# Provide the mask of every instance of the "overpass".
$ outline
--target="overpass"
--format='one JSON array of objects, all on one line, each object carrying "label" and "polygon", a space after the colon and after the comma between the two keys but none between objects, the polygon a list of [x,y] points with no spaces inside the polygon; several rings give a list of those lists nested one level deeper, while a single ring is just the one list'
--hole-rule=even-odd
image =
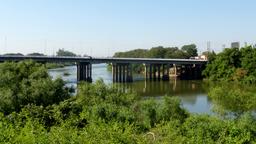
[{"label": "overpass", "polygon": [[37,62],[46,63],[60,63],[69,62],[76,63],[77,67],[77,77],[78,81],[85,81],[92,82],[92,64],[107,63],[111,63],[112,67],[113,82],[133,82],[132,69],[132,64],[143,64],[145,68],[145,78],[151,80],[169,80],[169,71],[171,67],[174,67],[175,71],[180,71],[179,73],[181,77],[183,76],[189,79],[197,79],[201,78],[201,73],[203,69],[207,62],[206,60],[182,59],[169,59],[147,58],[111,58],[113,57],[105,58],[81,57],[47,56],[4,56],[0,55],[0,62],[10,61],[14,61],[16,62],[24,60],[32,60]]}]

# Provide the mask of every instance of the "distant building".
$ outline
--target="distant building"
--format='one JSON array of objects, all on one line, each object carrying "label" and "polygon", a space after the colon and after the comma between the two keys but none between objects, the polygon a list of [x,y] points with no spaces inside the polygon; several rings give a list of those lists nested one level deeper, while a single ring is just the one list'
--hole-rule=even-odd
[{"label": "distant building", "polygon": [[208,59],[206,55],[198,55],[200,56],[192,57],[189,59],[202,60],[207,60]]},{"label": "distant building", "polygon": [[240,43],[238,42],[232,42],[231,44],[231,48],[240,48]]}]

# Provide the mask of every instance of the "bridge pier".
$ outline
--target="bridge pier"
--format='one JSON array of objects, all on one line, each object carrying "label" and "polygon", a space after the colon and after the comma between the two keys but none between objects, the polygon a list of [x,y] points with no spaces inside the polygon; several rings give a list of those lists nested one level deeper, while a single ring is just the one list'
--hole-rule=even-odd
[{"label": "bridge pier", "polygon": [[161,79],[161,64],[157,64],[157,75],[158,73],[157,78],[159,82]]},{"label": "bridge pier", "polygon": [[132,69],[131,64],[125,63],[112,63],[112,72],[113,82],[122,83],[128,82],[132,82],[133,80],[132,73]]},{"label": "bridge pier", "polygon": [[169,75],[170,65],[168,64],[163,64],[162,78],[163,81],[168,81],[169,79]]},{"label": "bridge pier", "polygon": [[88,62],[78,62],[77,65],[77,81],[83,81],[92,82],[92,64]]},{"label": "bridge pier", "polygon": [[[153,80],[156,81],[156,80],[160,81],[161,79],[165,81],[168,80],[169,80],[169,73],[170,65],[168,64],[144,64],[145,68],[145,79],[147,80],[151,80],[149,81]],[[161,72],[161,68],[162,66],[162,70]]]},{"label": "bridge pier", "polygon": [[186,64],[188,65],[183,65],[181,66],[181,70],[179,76],[181,80],[189,80],[202,79],[202,71],[204,68],[203,66],[205,65],[195,64]]}]

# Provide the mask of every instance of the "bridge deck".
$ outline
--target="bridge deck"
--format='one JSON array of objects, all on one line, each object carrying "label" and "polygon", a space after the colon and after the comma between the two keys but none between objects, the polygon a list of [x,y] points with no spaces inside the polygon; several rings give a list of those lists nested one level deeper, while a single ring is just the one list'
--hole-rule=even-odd
[{"label": "bridge deck", "polygon": [[176,64],[206,64],[207,62],[207,60],[203,60],[187,59],[169,59],[149,58],[104,58],[84,57],[68,57],[46,56],[0,56],[0,62],[9,61],[14,61],[31,60],[29,59],[39,62],[81,62],[100,63],[143,63],[148,64],[146,63],[155,64],[165,64],[169,63]]}]

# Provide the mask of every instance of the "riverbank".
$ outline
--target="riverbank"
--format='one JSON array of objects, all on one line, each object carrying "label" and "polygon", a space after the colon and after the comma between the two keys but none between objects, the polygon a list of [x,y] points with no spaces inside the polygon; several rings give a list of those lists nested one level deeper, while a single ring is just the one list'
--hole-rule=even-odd
[{"label": "riverbank", "polygon": [[[256,102],[255,87],[246,86],[245,89],[230,86],[226,84],[217,86],[209,84],[211,97],[210,97],[216,106],[227,112],[236,112],[232,117],[227,117],[221,113],[215,113],[218,115],[198,114],[193,113],[185,109],[180,98],[172,95],[167,95],[159,97],[142,97],[137,92],[129,90],[127,87],[120,87],[120,85],[103,83],[103,80],[98,80],[93,83],[79,82],[76,95],[71,96],[70,89],[65,86],[65,82],[61,78],[53,79],[49,76],[45,67],[31,61],[14,63],[3,63],[0,67],[1,74],[0,79],[1,90],[0,93],[0,141],[4,143],[14,142],[19,143],[110,143],[203,143],[256,143],[256,115],[250,110],[255,108]],[[180,85],[179,91],[182,92],[187,89],[196,90],[198,85],[195,81],[190,85]],[[161,89],[157,89],[161,92],[171,88],[168,86]],[[146,87],[151,88],[150,84],[146,82]],[[178,86],[177,80],[172,86]],[[236,105],[238,109],[238,113],[235,111]],[[159,85],[162,83],[150,83]],[[173,87],[175,91],[179,90]]]},{"label": "riverbank", "polygon": [[256,134],[256,117],[248,113],[245,113],[234,119],[225,119],[214,116],[193,114],[186,111],[182,107],[179,99],[171,96],[165,96],[160,104],[154,99],[141,99],[136,93],[124,92],[109,85],[105,85],[102,81],[98,81],[93,84],[81,83],[79,86],[79,94],[58,104],[52,105],[46,107],[33,105],[27,105],[19,112],[15,112],[7,116],[0,114],[0,140],[3,142],[8,142],[27,143],[33,141],[37,143],[116,143],[194,143],[198,144],[211,143],[252,143],[256,142],[255,132]]},{"label": "riverbank", "polygon": [[52,69],[63,68],[67,66],[72,66],[75,64],[69,63],[46,63],[45,66],[47,69]]}]

